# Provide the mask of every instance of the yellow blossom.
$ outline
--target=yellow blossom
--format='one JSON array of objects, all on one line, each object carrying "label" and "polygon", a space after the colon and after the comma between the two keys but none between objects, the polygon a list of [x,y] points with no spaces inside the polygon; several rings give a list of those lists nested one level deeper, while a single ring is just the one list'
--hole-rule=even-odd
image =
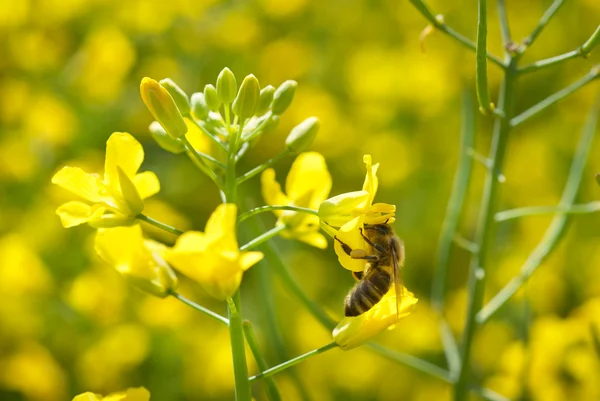
[{"label": "yellow blossom", "polygon": [[[366,166],[366,175],[362,190],[341,194],[324,201],[319,208],[319,216],[321,220],[321,226],[330,236],[335,236],[353,249],[369,249],[359,230],[366,224],[372,224],[393,223],[396,207],[390,204],[380,203],[372,204],[378,189],[377,171],[380,164],[372,165],[371,155],[366,155],[362,158]],[[365,264],[364,260],[352,259],[342,248],[337,240],[334,244],[334,249],[342,266],[352,271],[364,271]]]},{"label": "yellow blossom", "polygon": [[163,244],[143,238],[141,226],[137,225],[129,227],[106,228],[98,230],[95,240],[95,249],[99,256],[107,263],[113,267],[135,286],[158,297],[165,297],[177,288],[178,281],[174,272],[163,258],[166,248]]},{"label": "yellow blossom", "polygon": [[150,400],[150,394],[148,390],[143,387],[137,388],[130,388],[123,392],[115,393],[109,395],[103,398],[101,395],[89,392],[84,393],[79,395],[75,397],[72,401],[146,401]]},{"label": "yellow blossom", "polygon": [[142,146],[134,137],[127,133],[118,132],[112,134],[107,142],[104,177],[102,178],[96,174],[90,174],[77,167],[64,167],[53,176],[52,182],[82,198],[88,202],[76,201],[70,201],[59,207],[56,212],[61,219],[62,225],[67,228],[88,222],[92,227],[113,227],[134,224],[137,215],[141,213],[144,207],[143,199],[147,198],[157,193],[161,187],[155,173],[149,171],[137,174],[137,172],[144,158],[144,152]]},{"label": "yellow blossom", "polygon": [[[328,195],[332,185],[331,178],[326,165],[325,160],[321,154],[314,152],[307,152],[299,155],[294,162],[286,179],[286,194],[282,192],[280,184],[275,180],[275,172],[272,168],[265,170],[261,176],[262,190],[263,197],[268,205],[286,205],[317,209]],[[280,235],[285,238],[296,239],[319,248],[327,247],[327,239],[319,232],[319,217],[301,212],[287,211],[274,211],[279,218],[277,224],[287,226]]]},{"label": "yellow blossom", "polygon": [[361,345],[386,329],[393,329],[395,324],[402,318],[412,313],[418,300],[413,293],[403,287],[403,294],[400,300],[399,310],[397,311],[395,290],[393,286],[383,297],[379,302],[366,312],[358,316],[352,317],[344,317],[333,331],[333,339],[343,350],[348,350]]},{"label": "yellow blossom", "polygon": [[237,208],[235,204],[220,204],[209,218],[204,233],[192,231],[187,232],[180,236],[172,249],[167,251],[166,260],[182,273],[201,284],[209,294],[218,299],[225,299],[232,296],[239,287],[244,272],[263,258],[263,254],[259,252],[239,252],[236,236],[236,222]]}]

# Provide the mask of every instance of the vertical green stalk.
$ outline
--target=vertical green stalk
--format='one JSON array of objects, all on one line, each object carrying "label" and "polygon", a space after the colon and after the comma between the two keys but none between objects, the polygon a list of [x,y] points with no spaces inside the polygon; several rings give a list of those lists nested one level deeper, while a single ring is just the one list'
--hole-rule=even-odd
[{"label": "vertical green stalk", "polygon": [[[239,289],[228,302],[228,306],[230,325],[229,324],[231,346],[233,361],[235,388],[235,397],[236,401],[251,401],[251,391],[248,371],[246,359],[245,346],[242,322],[241,299]],[[237,180],[235,167],[236,163],[235,157],[237,153],[238,139],[242,132],[244,120],[240,124],[238,133],[234,134],[233,139],[229,142],[226,174],[225,191],[225,198],[227,202],[236,204],[237,200]],[[228,106],[226,106],[226,116],[229,117]],[[227,123],[228,129],[230,129],[229,118],[227,118]]]},{"label": "vertical green stalk", "polygon": [[476,86],[477,96],[480,107],[480,111],[484,114],[489,114],[493,111],[494,106],[491,102],[489,92],[487,76],[487,15],[487,0],[478,0],[478,23],[477,36],[476,59]]},{"label": "vertical green stalk", "polygon": [[510,119],[514,112],[515,86],[517,74],[517,59],[509,57],[509,62],[501,89],[498,105],[507,117],[497,118],[495,123],[489,159],[492,161],[487,173],[483,191],[482,202],[476,233],[475,242],[480,251],[472,255],[470,266],[468,289],[469,296],[466,323],[461,346],[461,364],[458,379],[454,386],[454,401],[463,401],[467,399],[470,374],[470,356],[472,343],[476,327],[476,315],[483,302],[486,270],[488,262],[491,245],[494,241],[494,216],[497,206],[497,198],[499,182],[498,178],[502,172],[508,137],[511,128]]}]

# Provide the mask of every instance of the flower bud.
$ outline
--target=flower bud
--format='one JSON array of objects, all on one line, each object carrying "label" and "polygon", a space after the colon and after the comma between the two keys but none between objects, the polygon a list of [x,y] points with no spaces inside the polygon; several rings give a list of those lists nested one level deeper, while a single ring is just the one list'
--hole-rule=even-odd
[{"label": "flower bud", "polygon": [[251,74],[245,77],[241,85],[238,93],[232,105],[233,112],[242,120],[253,116],[260,97],[260,87],[259,82],[255,76]]},{"label": "flower bud", "polygon": [[291,103],[293,99],[297,85],[297,81],[289,80],[281,84],[274,93],[273,100],[271,107],[273,114],[280,115],[287,110]]},{"label": "flower bud", "polygon": [[218,111],[221,105],[221,101],[214,86],[210,84],[207,84],[204,89],[204,96],[207,107],[212,111]]},{"label": "flower bud", "polygon": [[308,149],[313,142],[320,126],[319,120],[315,117],[309,117],[292,129],[285,142],[286,149],[296,153],[300,153]]},{"label": "flower bud", "polygon": [[153,116],[163,127],[168,134],[174,138],[179,138],[187,132],[187,126],[180,111],[173,98],[165,88],[161,86],[158,81],[146,77],[142,79],[140,87],[141,96],[143,101]]},{"label": "flower bud", "polygon": [[162,126],[157,121],[153,121],[149,127],[149,131],[151,135],[158,145],[163,149],[171,153],[177,154],[181,153],[185,150],[185,146],[179,139],[175,139],[168,135]]},{"label": "flower bud", "polygon": [[259,116],[265,114],[268,110],[272,102],[275,90],[275,88],[271,85],[264,87],[260,92],[260,96],[258,104],[255,111],[255,115]]},{"label": "flower bud", "polygon": [[198,92],[191,95],[191,109],[194,116],[198,119],[203,120],[208,117],[209,109],[207,105],[204,93]]},{"label": "flower bud", "polygon": [[276,129],[279,124],[281,118],[277,115],[272,115],[265,123],[265,124],[262,129],[263,134],[264,133],[268,133],[272,132]]},{"label": "flower bud", "polygon": [[220,73],[217,79],[216,86],[217,93],[221,102],[225,104],[231,104],[235,98],[237,93],[237,84],[236,79],[233,73],[230,69],[226,67]]},{"label": "flower bud", "polygon": [[169,93],[172,97],[180,111],[184,116],[189,115],[190,111],[190,105],[189,100],[187,95],[174,81],[169,78],[166,78],[159,81],[160,85],[164,87]]}]

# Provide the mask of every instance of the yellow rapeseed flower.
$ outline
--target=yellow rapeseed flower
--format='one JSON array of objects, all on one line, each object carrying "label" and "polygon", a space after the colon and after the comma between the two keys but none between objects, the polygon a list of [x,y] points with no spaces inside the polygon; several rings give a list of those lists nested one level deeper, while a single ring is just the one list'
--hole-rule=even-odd
[{"label": "yellow rapeseed flower", "polygon": [[418,300],[413,293],[403,287],[403,294],[400,301],[399,310],[397,311],[395,290],[393,286],[379,302],[366,312],[358,316],[352,317],[344,317],[333,331],[333,339],[343,350],[348,350],[361,345],[386,329],[393,329],[395,324],[402,318],[412,313]]},{"label": "yellow rapeseed flower", "polygon": [[87,392],[79,395],[75,397],[72,401],[150,401],[150,394],[148,390],[143,387],[137,388],[130,388],[123,392],[115,393],[109,395],[104,397],[98,394]]},{"label": "yellow rapeseed flower", "polygon": [[65,166],[53,176],[52,183],[56,184],[82,198],[88,202],[76,201],[70,201],[59,207],[56,212],[60,217],[62,225],[67,228],[88,222],[92,227],[113,227],[133,224],[144,207],[143,199],[147,198],[157,193],[161,187],[155,173],[148,171],[138,174],[137,172],[144,158],[144,152],[142,146],[134,137],[127,133],[118,132],[112,134],[107,142],[104,177],[94,174],[85,173],[81,168]]},{"label": "yellow rapeseed flower", "polygon": [[[377,171],[380,164],[373,165],[371,155],[366,155],[362,158],[366,166],[366,175],[362,190],[341,194],[326,200],[319,207],[319,216],[321,220],[321,226],[331,237],[335,236],[348,245],[353,249],[369,249],[359,230],[366,224],[394,223],[396,206],[391,204],[379,203],[372,204],[378,189]],[[334,249],[342,266],[352,271],[364,271],[365,264],[364,260],[353,259],[345,253],[340,244],[337,240],[334,244]]]},{"label": "yellow rapeseed flower", "polygon": [[204,233],[192,231],[185,233],[179,237],[174,247],[166,252],[166,260],[179,271],[202,285],[209,294],[216,298],[223,300],[233,295],[239,287],[244,272],[263,258],[263,254],[259,252],[240,252],[236,237],[236,222],[237,208],[235,204],[220,204],[209,218]]},{"label": "yellow rapeseed flower", "polygon": [[166,248],[163,244],[143,238],[141,227],[137,224],[130,227],[104,228],[98,230],[95,240],[95,249],[99,256],[107,263],[113,267],[135,286],[158,297],[165,297],[177,288],[178,282],[176,275],[164,259]]},{"label": "yellow rapeseed flower", "polygon": [[[275,172],[272,168],[264,171],[261,177],[263,197],[268,205],[281,205],[296,206],[315,209],[326,199],[331,188],[332,181],[326,165],[325,160],[321,154],[314,152],[307,152],[299,155],[294,162],[286,179],[286,194],[282,192],[280,184],[275,180]],[[301,212],[287,211],[274,211],[278,218],[277,225],[285,225],[286,229],[282,231],[280,235],[285,238],[294,238],[319,248],[327,247],[327,239],[319,232],[319,217]]]}]

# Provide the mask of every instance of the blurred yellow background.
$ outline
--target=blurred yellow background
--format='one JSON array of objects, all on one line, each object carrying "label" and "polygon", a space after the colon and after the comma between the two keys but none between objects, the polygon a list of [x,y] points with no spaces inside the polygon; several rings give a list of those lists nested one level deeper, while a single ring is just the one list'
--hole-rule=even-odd
[{"label": "blurred yellow background", "polygon": [[[404,282],[420,300],[417,311],[379,338],[381,343],[444,365],[436,318],[428,303],[437,242],[457,159],[462,91],[474,85],[474,55],[439,32],[429,36],[422,53],[418,38],[427,21],[406,1],[257,0],[251,2],[131,0],[1,0],[0,5],[0,400],[61,401],[87,390],[106,393],[133,386],[147,386],[154,400],[231,400],[233,378],[227,329],[172,299],[159,300],[127,286],[116,272],[102,264],[92,251],[93,230],[86,226],[64,230],[53,210],[67,198],[66,192],[49,184],[52,174],[63,164],[83,166],[88,171],[102,171],[104,144],[113,130],[130,132],[143,143],[147,155],[143,169],[157,172],[163,190],[148,203],[145,213],[182,229],[203,228],[207,217],[220,201],[216,189],[186,158],[166,153],[146,133],[151,117],[138,96],[141,77],[171,78],[190,94],[213,82],[221,69],[228,65],[239,78],[254,72],[263,86],[294,78],[299,84],[295,99],[276,132],[269,135],[239,165],[243,172],[280,152],[289,129],[310,115],[319,117],[323,125],[313,149],[324,154],[333,177],[333,194],[355,190],[363,181],[362,155],[368,153],[381,164],[379,201],[398,205],[396,230],[406,243],[407,257]],[[600,278],[599,215],[575,216],[566,237],[520,293],[475,336],[474,371],[483,384],[514,400],[590,400],[600,398],[600,356],[594,353],[589,332],[590,321],[600,325]],[[592,84],[514,130],[509,142],[501,208],[557,204],[579,134],[599,87]],[[449,385],[360,349],[347,352],[332,350],[276,377],[285,400],[449,400]],[[324,251],[277,239],[283,257],[307,292],[338,320],[342,315],[342,300],[354,281],[338,264],[331,247]],[[568,1],[524,58],[524,63],[574,50],[586,40],[600,22],[600,3],[596,0]],[[500,225],[486,295],[494,295],[519,269],[546,229],[551,216],[515,220]],[[275,307],[288,358],[328,343],[332,338],[275,279]],[[588,60],[578,59],[521,78],[516,109],[524,110],[585,74],[600,58],[600,48]],[[265,330],[266,320],[258,275],[261,264],[248,271],[242,286],[246,317],[252,320],[270,365],[283,361]],[[454,249],[446,312],[456,335],[464,322],[468,253]],[[455,29],[474,39],[476,23],[476,1],[430,1],[429,5]],[[527,37],[551,1],[506,2],[514,39]],[[484,168],[476,163],[460,230],[466,238],[474,232]],[[593,174],[600,170],[600,142],[594,143],[578,199],[583,202],[600,198]],[[183,283],[181,292],[221,313],[225,309],[192,283]],[[498,56],[502,52],[494,2],[489,2],[489,47]],[[491,119],[478,117],[477,150],[488,153]],[[253,206],[262,204],[258,178],[243,187]],[[495,98],[501,73],[489,64],[490,88]],[[147,227],[148,234],[172,245],[174,238]],[[291,158],[277,166],[279,179],[286,175]],[[265,398],[261,385],[253,386],[257,401]],[[268,228],[275,217],[261,216]],[[241,239],[252,238],[242,228]]]}]

